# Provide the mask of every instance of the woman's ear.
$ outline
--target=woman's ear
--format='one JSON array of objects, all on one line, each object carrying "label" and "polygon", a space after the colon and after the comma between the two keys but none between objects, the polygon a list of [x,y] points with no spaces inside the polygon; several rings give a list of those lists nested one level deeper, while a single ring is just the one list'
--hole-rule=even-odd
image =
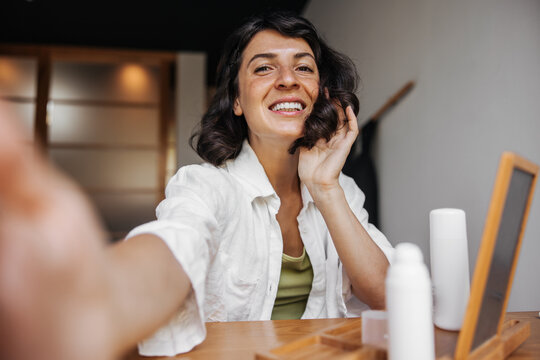
[{"label": "woman's ear", "polygon": [[234,102],[233,109],[235,115],[237,116],[241,116],[243,113],[243,111],[239,102],[238,98],[236,98]]}]

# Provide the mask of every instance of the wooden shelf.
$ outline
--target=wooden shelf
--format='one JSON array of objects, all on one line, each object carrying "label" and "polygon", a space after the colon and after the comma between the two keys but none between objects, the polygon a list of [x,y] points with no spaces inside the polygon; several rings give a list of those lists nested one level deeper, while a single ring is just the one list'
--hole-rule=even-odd
[{"label": "wooden shelf", "polygon": [[56,99],[52,98],[54,99],[49,99],[49,103],[64,105],[86,106],[107,107],[121,107],[132,108],[155,109],[159,109],[159,103],[155,102],[144,102],[128,101],[100,100],[78,99]]},{"label": "wooden shelf", "polygon": [[30,104],[35,103],[36,99],[35,97],[12,96],[8,95],[6,96],[4,95],[0,95],[0,99],[10,102],[17,103],[23,103]]},{"label": "wooden shelf", "polygon": [[48,142],[48,149],[62,149],[85,150],[152,150],[156,151],[162,149],[157,145],[127,144],[123,144],[117,143],[113,144],[99,143],[77,143],[55,142]]}]

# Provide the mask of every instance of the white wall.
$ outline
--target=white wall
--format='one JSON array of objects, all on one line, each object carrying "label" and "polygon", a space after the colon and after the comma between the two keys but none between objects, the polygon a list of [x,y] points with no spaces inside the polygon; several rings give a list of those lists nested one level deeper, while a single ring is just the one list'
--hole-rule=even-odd
[{"label": "white wall", "polygon": [[[429,257],[429,210],[440,207],[460,207],[467,212],[470,264],[474,266],[500,154],[505,150],[515,151],[540,164],[540,0],[457,0],[453,1],[425,0],[335,1],[311,0],[304,15],[315,24],[331,45],[352,57],[359,69],[363,84],[360,94],[361,106],[360,120],[365,119],[408,80],[415,80],[417,85],[411,94],[381,122],[376,143],[376,162],[380,179],[380,199],[382,228],[393,244],[405,241],[414,242],[421,246],[425,257]],[[540,310],[540,288],[538,280],[540,269],[540,189],[536,190],[509,304],[509,310]]]},{"label": "white wall", "polygon": [[176,83],[176,96],[175,103],[176,109],[177,161],[178,167],[190,164],[200,163],[202,161],[189,145],[189,138],[193,130],[200,120],[206,108],[206,54],[202,53],[189,53],[183,52],[177,54]]}]

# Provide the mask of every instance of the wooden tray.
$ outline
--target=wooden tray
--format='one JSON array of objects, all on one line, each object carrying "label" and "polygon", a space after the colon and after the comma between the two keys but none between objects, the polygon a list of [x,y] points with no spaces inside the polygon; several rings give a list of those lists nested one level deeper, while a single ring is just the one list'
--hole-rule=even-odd
[{"label": "wooden tray", "polygon": [[[272,349],[267,352],[256,353],[256,360],[303,360],[308,359],[313,360],[326,359],[351,360],[387,360],[387,354],[386,350],[362,344],[361,329],[361,318],[323,330],[314,334]],[[467,358],[468,360],[499,359],[505,359],[525,341],[530,335],[530,323],[517,320],[509,320],[504,323],[502,329],[502,336],[495,336],[473,351]],[[454,352],[457,332],[453,332],[453,336],[448,340],[441,336],[449,332],[436,330],[436,349],[439,348],[437,360],[452,360],[454,356],[450,355]]]},{"label": "wooden tray", "polygon": [[361,318],[348,322],[344,325],[339,325],[322,331],[309,336],[273,349],[267,352],[256,354],[256,360],[293,360],[308,359],[313,360],[324,359],[353,360],[387,360],[386,350],[384,350],[362,344],[361,339]]}]

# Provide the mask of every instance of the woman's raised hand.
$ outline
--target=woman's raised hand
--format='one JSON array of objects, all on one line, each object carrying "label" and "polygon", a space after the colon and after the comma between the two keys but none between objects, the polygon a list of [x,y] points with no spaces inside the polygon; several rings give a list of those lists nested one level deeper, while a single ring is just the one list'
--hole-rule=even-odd
[{"label": "woman's raised hand", "polygon": [[105,311],[105,269],[102,265],[105,234],[94,212],[76,186],[58,173],[25,141],[16,121],[4,104],[0,105],[0,359],[108,359],[112,356],[107,333],[109,316]]},{"label": "woman's raised hand", "polygon": [[320,138],[312,149],[300,148],[298,171],[300,179],[308,188],[311,194],[315,198],[319,193],[330,191],[339,187],[338,178],[353,144],[359,132],[358,127],[357,119],[351,107],[349,105],[345,111],[338,105],[336,105],[340,114],[340,123],[337,131],[329,141]]}]

